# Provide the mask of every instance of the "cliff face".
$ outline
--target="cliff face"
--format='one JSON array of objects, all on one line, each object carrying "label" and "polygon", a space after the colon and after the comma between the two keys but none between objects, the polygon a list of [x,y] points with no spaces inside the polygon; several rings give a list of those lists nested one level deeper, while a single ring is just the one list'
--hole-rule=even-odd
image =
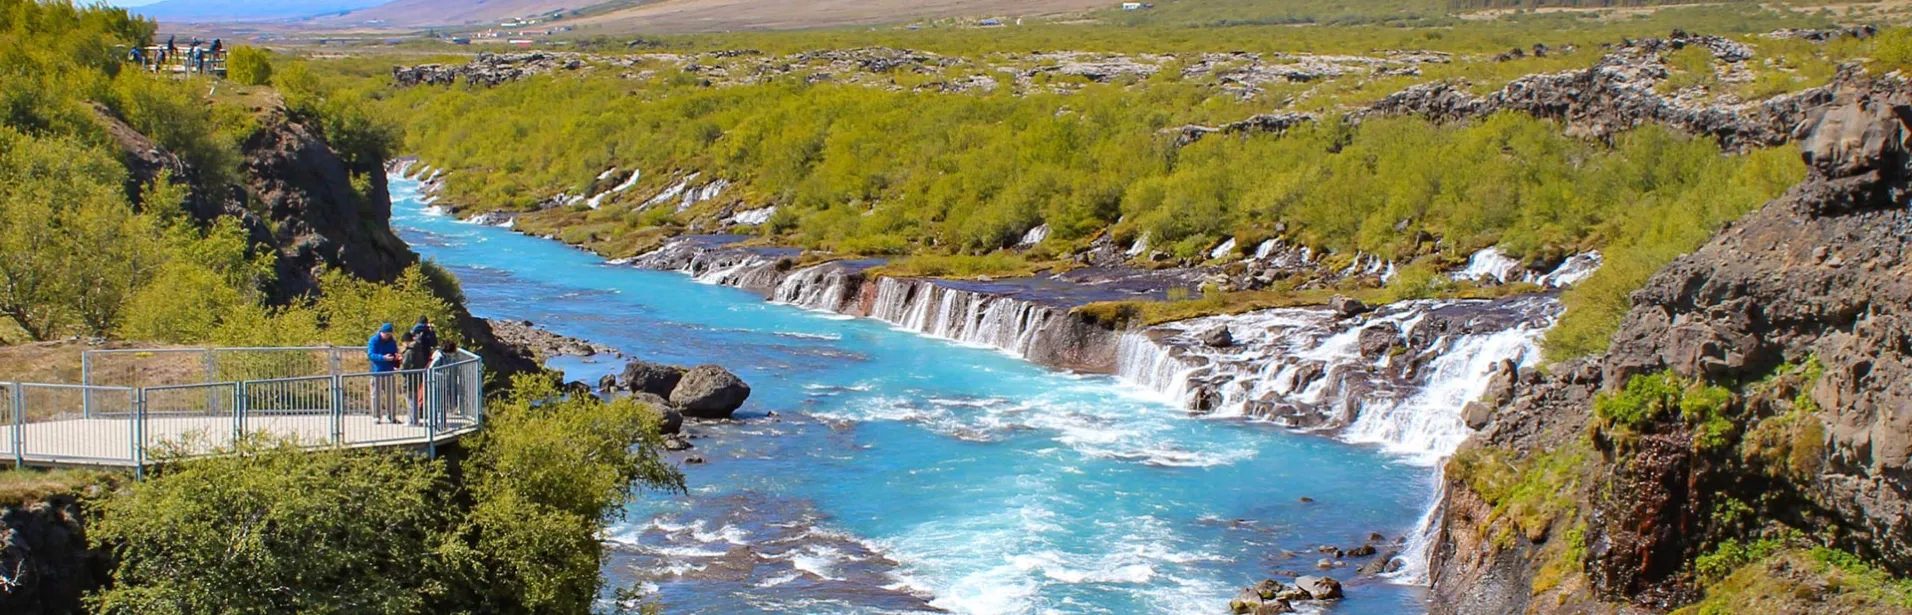
[{"label": "cliff face", "polygon": [[[1632,297],[1633,306],[1605,357],[1556,365],[1549,375],[1525,371],[1500,395],[1492,422],[1465,446],[1459,459],[1495,458],[1530,473],[1568,451],[1586,451],[1586,464],[1553,477],[1568,479],[1574,509],[1539,527],[1515,527],[1527,502],[1494,488],[1484,471],[1454,464],[1432,564],[1436,613],[1661,611],[1699,600],[1708,582],[1693,562],[1728,543],[1764,538],[1847,551],[1901,576],[1912,570],[1912,419],[1904,411],[1912,405],[1912,263],[1912,212],[1905,203],[1912,162],[1907,145],[1912,88],[1897,78],[1841,83],[1832,103],[1814,110],[1797,134],[1811,175],[1788,194],[1725,229],[1708,244],[1659,272]],[[1481,588],[1525,584],[1486,605],[1467,599]],[[1813,595],[1784,597],[1810,612],[1833,612]],[[1719,387],[1710,402],[1698,403],[1702,383]],[[1647,395],[1643,380],[1678,383]],[[1551,569],[1565,580],[1543,584],[1534,577]]]},{"label": "cliff face", "polygon": [[[279,112],[270,112],[241,146],[241,182],[236,185],[190,185],[185,208],[202,222],[223,218],[237,219],[249,232],[254,246],[277,253],[277,283],[270,299],[281,303],[293,301],[317,291],[319,274],[328,269],[341,270],[361,279],[384,282],[393,281],[420,259],[390,228],[391,208],[382,159],[348,165],[316,130]],[[122,161],[129,170],[129,193],[135,195],[166,172],[176,182],[186,183],[196,175],[189,165],[99,106],[95,116],[102,130],[120,150]],[[537,370],[538,366],[525,350],[500,342],[485,321],[471,316],[463,305],[453,305],[457,327],[491,369],[505,375]]]},{"label": "cliff face", "polygon": [[[246,141],[243,148],[247,192],[261,204],[273,227],[272,243],[278,252],[279,298],[295,297],[315,291],[318,271],[334,267],[366,280],[391,281],[419,259],[390,229],[390,202],[381,163],[368,169],[351,169],[320,136],[306,126],[275,115]],[[363,186],[354,186],[354,174],[362,178]]]}]

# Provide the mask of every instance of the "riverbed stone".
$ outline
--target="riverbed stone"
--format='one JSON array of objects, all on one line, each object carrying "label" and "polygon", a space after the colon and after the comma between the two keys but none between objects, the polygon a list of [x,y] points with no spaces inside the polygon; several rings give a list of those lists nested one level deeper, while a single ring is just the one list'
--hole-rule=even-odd
[{"label": "riverbed stone", "polygon": [[1206,346],[1213,348],[1225,348],[1232,347],[1235,343],[1233,336],[1227,327],[1219,325],[1206,330],[1199,335],[1199,340]]},{"label": "riverbed stone", "polygon": [[1398,325],[1384,322],[1361,330],[1357,339],[1358,348],[1362,357],[1371,360],[1378,359],[1387,354],[1395,348],[1402,346],[1402,333]]},{"label": "riverbed stone", "polygon": [[1308,592],[1312,599],[1319,600],[1329,600],[1342,598],[1344,594],[1340,582],[1332,578],[1315,576],[1301,576],[1295,582],[1296,587]]},{"label": "riverbed stone", "polygon": [[1462,420],[1468,428],[1477,431],[1485,427],[1492,419],[1493,406],[1478,400],[1467,403],[1462,410]]},{"label": "riverbed stone", "polygon": [[626,364],[620,380],[627,389],[634,393],[648,393],[661,397],[670,397],[685,374],[684,368],[675,366],[639,360],[633,360]]},{"label": "riverbed stone", "polygon": [[681,409],[687,416],[701,418],[727,418],[747,400],[751,392],[750,387],[734,374],[718,365],[700,365],[687,371],[670,394],[670,401]]},{"label": "riverbed stone", "polygon": [[1339,318],[1348,318],[1369,312],[1371,308],[1361,301],[1347,296],[1336,295],[1329,301],[1329,309]]}]

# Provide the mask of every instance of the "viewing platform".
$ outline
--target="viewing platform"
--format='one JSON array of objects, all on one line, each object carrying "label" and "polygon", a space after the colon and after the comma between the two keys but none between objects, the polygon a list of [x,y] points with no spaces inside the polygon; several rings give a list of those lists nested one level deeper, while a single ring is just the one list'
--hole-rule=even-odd
[{"label": "viewing platform", "polygon": [[80,384],[0,382],[0,463],[10,462],[16,467],[110,467],[140,470],[164,457],[211,454],[248,437],[283,438],[309,448],[407,448],[435,454],[436,447],[475,431],[483,423],[482,359],[462,349],[451,363],[427,369],[373,374],[363,347],[300,347],[296,348],[214,348],[94,350],[83,352]]}]

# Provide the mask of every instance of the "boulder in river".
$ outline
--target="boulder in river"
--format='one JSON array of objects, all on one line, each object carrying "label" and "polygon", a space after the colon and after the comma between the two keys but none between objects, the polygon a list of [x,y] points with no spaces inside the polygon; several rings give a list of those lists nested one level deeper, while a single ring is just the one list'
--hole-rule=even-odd
[{"label": "boulder in river", "polygon": [[1470,429],[1479,430],[1483,428],[1492,420],[1493,406],[1478,400],[1467,403],[1462,410],[1463,423]]},{"label": "boulder in river", "polygon": [[1213,348],[1225,348],[1232,347],[1235,343],[1231,333],[1227,327],[1218,325],[1200,334],[1199,339],[1204,345]]},{"label": "boulder in river", "polygon": [[1358,346],[1361,356],[1370,360],[1377,359],[1387,354],[1395,348],[1402,346],[1402,334],[1399,327],[1392,323],[1384,323],[1362,329],[1358,335]]},{"label": "boulder in river", "polygon": [[1303,576],[1296,579],[1295,585],[1310,595],[1314,600],[1326,600],[1339,599],[1343,597],[1342,585],[1337,580],[1328,577],[1308,576]]},{"label": "boulder in river", "polygon": [[727,418],[746,401],[751,392],[751,388],[736,376],[723,368],[715,365],[700,365],[685,373],[670,394],[670,402],[682,409],[687,416],[702,418]]},{"label": "boulder in river", "polygon": [[1329,302],[1329,308],[1339,318],[1348,318],[1368,312],[1372,309],[1360,300],[1336,294]]},{"label": "boulder in river", "polygon": [[680,367],[638,360],[633,360],[627,364],[620,380],[632,393],[648,393],[661,397],[670,397],[685,374],[685,370]]},{"label": "boulder in river", "polygon": [[1391,550],[1381,556],[1367,562],[1357,569],[1357,575],[1364,577],[1371,577],[1386,573],[1397,571],[1401,568],[1401,562],[1397,559],[1400,552]]}]

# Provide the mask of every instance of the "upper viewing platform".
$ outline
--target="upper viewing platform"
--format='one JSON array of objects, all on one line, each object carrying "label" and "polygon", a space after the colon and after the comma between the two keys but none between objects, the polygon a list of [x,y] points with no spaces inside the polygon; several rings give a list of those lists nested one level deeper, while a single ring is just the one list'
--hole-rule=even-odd
[{"label": "upper viewing platform", "polygon": [[295,347],[291,348],[189,348],[89,350],[83,353],[80,384],[0,382],[0,462],[10,461],[16,466],[82,466],[142,468],[166,456],[210,454],[247,437],[284,438],[309,447],[397,447],[433,449],[477,429],[483,419],[481,358],[462,349],[441,364],[427,369],[373,373],[364,347]]},{"label": "upper viewing platform", "polygon": [[177,75],[189,75],[202,74],[224,78],[227,74],[228,51],[219,40],[212,43],[193,42],[183,45],[174,42],[156,44],[135,49],[127,54],[126,61],[140,65],[147,72]]}]

